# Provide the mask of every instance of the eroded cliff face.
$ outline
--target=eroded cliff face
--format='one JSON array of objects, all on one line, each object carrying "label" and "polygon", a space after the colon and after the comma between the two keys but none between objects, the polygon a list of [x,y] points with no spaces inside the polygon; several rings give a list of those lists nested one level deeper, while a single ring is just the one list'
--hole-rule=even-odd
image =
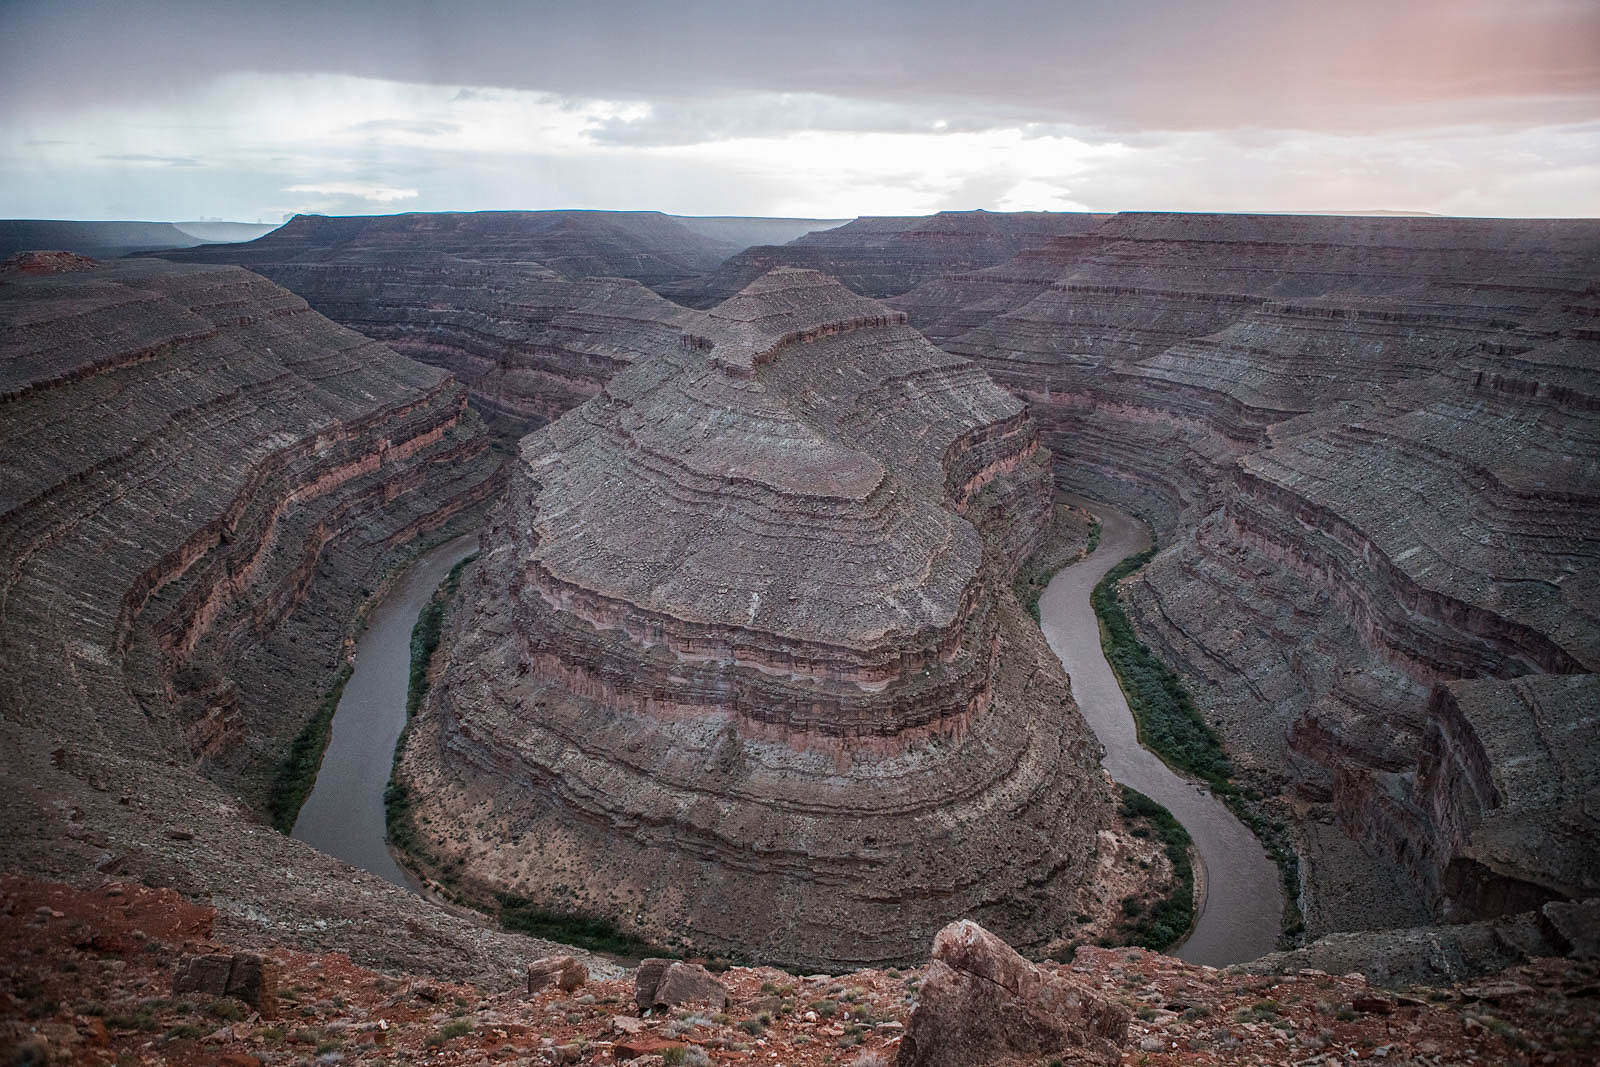
[{"label": "eroded cliff face", "polygon": [[[426,915],[421,903],[257,824],[270,786],[291,746],[338,675],[361,607],[423,544],[473,529],[502,483],[501,467],[458,382],[316,314],[300,298],[241,268],[38,256],[0,275],[0,455],[0,773],[14,786],[0,803],[5,866],[91,881],[116,872],[215,899],[232,920],[367,955],[419,961],[443,943],[464,968],[483,960],[469,924]],[[418,940],[411,948],[362,944],[378,907],[387,908],[385,923],[415,920]]]},{"label": "eroded cliff face", "polygon": [[250,243],[160,253],[170,260],[242,264],[302,296],[317,311],[415,359],[449,370],[468,387],[473,404],[497,428],[518,436],[588,399],[616,372],[638,358],[676,341],[691,316],[644,286],[700,274],[731,250],[663,215],[647,212],[484,212],[361,217],[298,217],[267,237]]},{"label": "eroded cliff face", "polygon": [[938,351],[894,313],[810,271],[775,270],[701,318],[693,334],[617,375],[597,397],[525,440],[505,504],[493,516],[475,574],[464,586],[446,638],[448,663],[413,731],[401,764],[429,850],[483,888],[613,917],[647,936],[813,967],[914,958],[933,931],[955,915],[977,915],[1023,945],[1045,945],[1069,928],[1110,809],[1095,749],[1050,650],[1007,591],[1014,568],[1043,535],[1050,506],[1049,467],[1023,406],[968,362]]},{"label": "eroded cliff face", "polygon": [[[1564,897],[1600,892],[1592,874],[1557,876],[1527,853],[1497,855],[1493,876],[1543,888],[1523,894],[1476,888],[1460,872],[1475,859],[1446,803],[1429,801],[1448,760],[1439,751],[1445,701],[1429,695],[1460,680],[1592,675],[1600,666],[1600,330],[1600,223],[1552,221],[1121,215],[1085,236],[1057,240],[1003,266],[932,282],[894,301],[950,351],[973,358],[1029,402],[1055,457],[1059,484],[1142,511],[1167,547],[1124,593],[1144,637],[1178,668],[1254,783],[1294,798],[1309,866],[1307,916],[1313,931],[1443,916],[1492,915],[1547,894]],[[1600,825],[1583,804],[1550,846],[1568,857],[1596,852]],[[1571,794],[1593,776],[1593,751],[1558,769],[1553,794]],[[1468,732],[1484,732],[1510,698],[1487,702]],[[1532,826],[1540,818],[1506,799],[1498,818]]]}]

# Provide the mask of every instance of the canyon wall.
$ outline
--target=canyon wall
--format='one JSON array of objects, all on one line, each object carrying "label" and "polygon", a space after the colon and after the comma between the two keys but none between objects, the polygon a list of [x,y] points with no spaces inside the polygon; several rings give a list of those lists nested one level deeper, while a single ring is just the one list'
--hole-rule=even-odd
[{"label": "canyon wall", "polygon": [[[1312,931],[1444,917],[1489,916],[1542,899],[1596,894],[1600,884],[1574,857],[1596,852],[1600,833],[1591,805],[1577,804],[1549,845],[1567,859],[1536,862],[1528,852],[1495,851],[1491,878],[1460,873],[1485,864],[1440,781],[1468,734],[1496,733],[1495,718],[1523,705],[1522,689],[1497,689],[1444,734],[1449,685],[1519,686],[1544,676],[1592,677],[1600,667],[1600,370],[1600,223],[1587,220],[1488,220],[1126,214],[1022,254],[1008,264],[931,281],[891,302],[951,352],[972,358],[1029,402],[1054,456],[1058,484],[1141,511],[1159,531],[1164,549],[1123,594],[1143,635],[1183,676],[1253,786],[1285,796],[1300,821]],[[1552,767],[1551,796],[1583,795],[1596,759],[1592,748]],[[1537,824],[1540,809],[1496,792],[1497,826]],[[1593,729],[1593,691],[1579,687],[1572,729]]]},{"label": "canyon wall", "polygon": [[515,895],[556,910],[604,914],[644,937],[810,967],[917,958],[934,931],[955,916],[977,916],[1019,944],[1041,947],[1071,931],[1111,808],[1097,753],[1054,657],[1008,590],[1016,566],[1042,539],[1050,510],[1049,464],[1023,406],[970,363],[937,350],[895,313],[813,272],[778,269],[699,318],[692,333],[617,374],[596,397],[523,441],[508,495],[484,534],[481,561],[463,584],[444,640],[445,669],[413,728],[400,765],[429,854],[475,890]]},{"label": "canyon wall", "polygon": [[544,423],[595,394],[616,371],[641,356],[676,341],[691,316],[642,284],[698,275],[732,249],[656,212],[488,212],[345,218],[299,216],[266,238],[245,244],[162,252],[163,259],[241,264],[302,296],[315,310],[410,357],[449,370],[468,387],[473,404],[495,427],[514,437]]},{"label": "canyon wall", "polygon": [[[526,951],[500,944],[469,922],[433,913],[402,890],[352,870],[261,825],[260,814],[292,744],[338,679],[363,606],[424,545],[472,530],[503,483],[502,469],[460,383],[312,312],[302,299],[243,269],[133,260],[102,264],[58,253],[23,255],[0,270],[0,438],[0,766],[10,787],[0,801],[0,850],[7,868],[94,882],[108,874],[171,886],[214,901],[228,923],[276,938],[342,948],[377,963],[436,961],[465,974]],[[403,945],[373,937],[401,921],[413,924],[414,939]]]}]

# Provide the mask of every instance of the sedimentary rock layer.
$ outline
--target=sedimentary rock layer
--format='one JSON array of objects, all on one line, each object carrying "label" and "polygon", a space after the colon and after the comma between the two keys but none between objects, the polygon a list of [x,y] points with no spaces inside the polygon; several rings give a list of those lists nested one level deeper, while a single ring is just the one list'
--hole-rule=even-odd
[{"label": "sedimentary rock layer", "polygon": [[449,664],[402,758],[430,849],[487,887],[552,905],[605,913],[648,936],[811,966],[909,958],[951,916],[976,914],[1021,944],[1044,944],[1068,924],[1107,813],[1106,787],[1056,661],[1008,593],[1010,575],[1043,534],[1049,506],[1048,467],[1024,408],[968,362],[940,352],[889,310],[809,271],[776,270],[702,317],[692,334],[618,374],[597,397],[524,440],[507,499],[490,524],[476,575],[465,583],[446,640]]},{"label": "sedimentary rock layer", "polygon": [[[1123,215],[990,270],[951,276],[894,301],[954,353],[970,356],[1030,402],[1055,456],[1059,483],[1143,511],[1169,545],[1128,587],[1126,598],[1144,635],[1178,668],[1257,784],[1292,787],[1313,811],[1331,802],[1345,831],[1385,860],[1378,864],[1332,862],[1312,865],[1308,914],[1314,929],[1356,925],[1372,897],[1396,898],[1394,855],[1423,914],[1498,915],[1495,897],[1447,874],[1474,855],[1448,804],[1422,802],[1447,784],[1425,784],[1444,764],[1432,745],[1448,703],[1429,697],[1435,685],[1474,679],[1593,675],[1600,663],[1600,330],[1600,222],[1171,215]],[[1495,853],[1495,878],[1526,881],[1553,895],[1593,894],[1600,885],[1570,861],[1600,846],[1600,822],[1581,804],[1559,836],[1563,859],[1536,862],[1529,853]],[[1507,799],[1499,819],[1529,827],[1544,817]],[[1577,756],[1564,781],[1588,781],[1593,751]],[[1346,893],[1340,877],[1360,868],[1371,881],[1364,893]],[[1490,719],[1512,701],[1483,703]]]},{"label": "sedimentary rock layer", "polygon": [[818,270],[836,278],[853,291],[877,299],[901,294],[923,282],[1006,262],[1021,252],[1059,236],[1080,233],[1095,227],[1104,215],[1036,212],[998,213],[975,211],[904,217],[862,217],[842,226],[810,233],[786,244],[757,246],[733,255],[705,278],[661,287],[662,292],[693,307],[709,307],[729,297],[766,271],[783,266]]},{"label": "sedimentary rock layer", "polygon": [[161,253],[171,260],[235,263],[249,268],[302,296],[315,310],[413,358],[445,368],[467,385],[474,405],[497,426],[517,434],[548,421],[593,395],[615,372],[641,355],[676,342],[689,318],[684,309],[652,293],[644,284],[699,273],[731,250],[657,213],[557,212],[490,212],[469,214],[420,214],[366,218],[298,217],[270,236],[246,244]]},{"label": "sedimentary rock layer", "polygon": [[470,530],[501,483],[500,468],[458,382],[312,312],[300,298],[243,269],[137,260],[97,265],[73,256],[37,256],[0,276],[0,657],[0,746],[7,789],[3,853],[7,865],[93,878],[110,871],[154,878],[221,901],[228,914],[375,955],[351,939],[367,922],[353,913],[386,902],[418,922],[419,946],[453,938],[458,961],[479,957],[464,923],[450,935],[394,891],[251,822],[291,745],[338,674],[361,604],[425,542]]}]

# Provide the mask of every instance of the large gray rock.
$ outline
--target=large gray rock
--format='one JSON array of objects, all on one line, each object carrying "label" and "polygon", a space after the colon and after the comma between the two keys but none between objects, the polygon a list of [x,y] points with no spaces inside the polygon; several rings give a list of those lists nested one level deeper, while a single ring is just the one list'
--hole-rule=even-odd
[{"label": "large gray rock", "polygon": [[1069,1055],[1080,1061],[1117,1063],[1126,1037],[1130,1012],[1073,980],[1025,960],[1004,942],[970,920],[962,920],[945,927],[935,938],[932,958],[919,992],[919,1000],[899,1049],[896,1067],[973,1067],[1012,1057]]},{"label": "large gray rock", "polygon": [[635,979],[635,1002],[641,1012],[685,1005],[705,1006],[718,1011],[726,1009],[729,999],[728,990],[701,966],[663,959],[648,959],[642,962]]}]

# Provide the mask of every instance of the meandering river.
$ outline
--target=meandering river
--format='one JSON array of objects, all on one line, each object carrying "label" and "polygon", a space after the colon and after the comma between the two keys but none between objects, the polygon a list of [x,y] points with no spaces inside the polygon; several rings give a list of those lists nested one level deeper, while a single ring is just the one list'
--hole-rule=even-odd
[{"label": "meandering river", "polygon": [[[1097,582],[1120,560],[1149,546],[1149,533],[1141,522],[1098,501],[1072,500],[1101,518],[1102,533],[1096,552],[1054,576],[1039,602],[1043,632],[1071,677],[1076,700],[1107,752],[1103,764],[1116,781],[1129,785],[1167,807],[1192,836],[1203,873],[1204,898],[1194,930],[1175,953],[1190,962],[1221,965],[1253,959],[1275,948],[1282,903],[1279,873],[1255,838],[1208,789],[1180,776],[1138,743],[1132,713],[1102,651],[1090,595]],[[397,581],[373,613],[356,647],[356,663],[333,718],[332,736],[314,787],[295,824],[293,836],[345,861],[415,891],[416,880],[395,862],[387,846],[383,793],[391,772],[395,744],[404,726],[410,659],[410,636],[419,614],[452,566],[476,550],[476,534],[451,541],[425,554]]]},{"label": "meandering river", "polygon": [[1280,926],[1283,899],[1279,871],[1254,836],[1209,789],[1178,774],[1138,742],[1135,723],[1123,693],[1102,651],[1098,622],[1089,599],[1096,584],[1119,561],[1150,546],[1148,528],[1127,514],[1096,501],[1069,497],[1070,502],[1095,514],[1103,524],[1099,545],[1089,557],[1057,573],[1039,601],[1042,631],[1071,678],[1072,688],[1084,716],[1106,749],[1103,765],[1117,782],[1130,786],[1166,807],[1190,833],[1203,870],[1204,897],[1193,932],[1173,953],[1190,962],[1219,966],[1250,960],[1273,951]]},{"label": "meandering river", "polygon": [[417,892],[421,886],[395,861],[387,846],[383,796],[392,768],[395,746],[405,724],[410,665],[410,635],[424,606],[455,564],[478,549],[476,533],[452,540],[421,556],[394,584],[371,615],[356,647],[354,669],[343,691],[332,722],[332,734],[312,792],[301,809],[291,835],[346,862]]}]

